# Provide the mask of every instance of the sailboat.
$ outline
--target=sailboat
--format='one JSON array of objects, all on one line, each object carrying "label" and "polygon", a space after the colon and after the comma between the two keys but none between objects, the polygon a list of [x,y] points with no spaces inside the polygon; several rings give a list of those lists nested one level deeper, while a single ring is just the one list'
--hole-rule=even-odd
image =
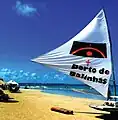
[{"label": "sailboat", "polygon": [[[107,23],[107,21],[104,10],[102,9],[83,30],[78,33],[77,35],[67,42],[59,47],[47,53],[33,59],[31,61],[36,62],[55,69],[68,75],[82,82],[91,87],[101,94],[102,96],[106,98],[106,101],[101,105],[90,105],[90,107],[99,110],[107,111],[112,113],[116,113],[118,110],[118,103],[117,99],[118,97],[116,94],[116,85],[115,80],[114,69],[112,51],[112,47],[109,29]],[[112,80],[112,84],[113,82],[112,88],[114,89],[113,96],[111,93],[109,87]]]}]

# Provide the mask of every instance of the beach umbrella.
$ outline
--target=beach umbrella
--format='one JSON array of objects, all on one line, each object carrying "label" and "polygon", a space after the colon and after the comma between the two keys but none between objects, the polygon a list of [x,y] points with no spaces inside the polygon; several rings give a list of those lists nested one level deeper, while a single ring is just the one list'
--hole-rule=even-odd
[{"label": "beach umbrella", "polygon": [[20,87],[18,83],[12,80],[11,80],[7,82],[8,90],[12,92],[18,92],[18,91]]},{"label": "beach umbrella", "polygon": [[12,80],[11,80],[6,83],[9,84],[20,85],[18,83]]}]

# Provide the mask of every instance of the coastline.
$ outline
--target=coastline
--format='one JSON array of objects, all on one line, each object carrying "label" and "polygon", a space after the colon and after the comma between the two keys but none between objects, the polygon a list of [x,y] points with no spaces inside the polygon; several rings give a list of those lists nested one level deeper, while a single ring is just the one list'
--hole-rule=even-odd
[{"label": "coastline", "polygon": [[[88,105],[91,104],[102,104],[103,102],[103,100],[96,100],[84,98],[79,98],[61,95],[52,94],[48,93],[41,92],[40,90],[26,89],[20,89],[21,93],[12,93],[6,92],[10,95],[8,96],[15,98],[12,100],[16,100],[13,102],[1,102],[0,105],[1,110],[0,115],[2,120],[42,120],[99,120],[101,115],[105,115],[109,114],[109,113],[102,111],[95,110],[89,107]],[[52,106],[53,107],[56,107],[54,106],[72,110],[74,111],[74,115],[68,115],[56,112],[50,110]]]}]

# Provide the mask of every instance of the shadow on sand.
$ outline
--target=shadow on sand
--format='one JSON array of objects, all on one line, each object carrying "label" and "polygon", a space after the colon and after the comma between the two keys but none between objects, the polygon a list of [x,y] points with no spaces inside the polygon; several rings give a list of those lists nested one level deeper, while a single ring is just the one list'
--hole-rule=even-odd
[{"label": "shadow on sand", "polygon": [[84,112],[74,111],[74,113],[79,113],[90,114],[103,114],[101,113],[90,112]]},{"label": "shadow on sand", "polygon": [[89,112],[84,112],[74,111],[74,113],[78,113],[91,114],[96,114],[96,116],[94,117],[104,120],[113,120],[111,119],[116,120],[118,119],[118,117],[117,119],[118,113],[117,114],[103,113]]},{"label": "shadow on sand", "polygon": [[23,93],[20,91],[16,91],[18,92],[10,92],[13,93]]},{"label": "shadow on sand", "polygon": [[100,116],[96,116],[96,118],[99,118],[103,120],[117,120],[118,118],[117,119],[118,113],[117,115],[115,114],[101,114]]},{"label": "shadow on sand", "polygon": [[16,103],[20,101],[15,100],[11,100],[11,99],[7,101],[2,101],[5,103]]},{"label": "shadow on sand", "polygon": [[11,99],[5,100],[0,100],[0,102],[9,103],[16,103],[20,101],[14,100],[12,97]]}]

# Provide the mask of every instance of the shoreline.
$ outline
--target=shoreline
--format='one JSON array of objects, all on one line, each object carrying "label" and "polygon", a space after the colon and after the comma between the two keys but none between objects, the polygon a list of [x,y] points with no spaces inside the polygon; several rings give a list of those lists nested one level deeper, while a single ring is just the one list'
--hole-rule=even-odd
[{"label": "shoreline", "polygon": [[105,101],[100,99],[98,99],[100,100],[96,99],[92,98],[94,99],[90,98],[86,98],[79,96],[81,97],[71,96],[62,94],[58,94],[54,93],[44,92],[39,89],[38,90],[36,89],[22,89],[24,88],[20,89],[20,90],[24,91],[28,91],[32,92],[30,91],[39,92],[48,96],[53,96],[66,97],[67,99],[67,97],[71,98],[75,99],[73,98],[78,99],[78,98],[81,99],[86,99],[100,101]]},{"label": "shoreline", "polygon": [[[8,93],[10,97],[14,98],[17,102],[9,102],[7,103],[1,102],[0,105],[1,110],[0,115],[2,120],[42,120],[98,120],[101,119],[96,116],[104,115],[102,114],[108,115],[109,113],[92,109],[87,105],[92,104],[99,104],[103,103],[103,100],[95,100],[91,99],[74,97],[62,95],[53,94],[41,92],[40,90],[28,89],[20,89],[21,93]],[[52,107],[59,107],[67,109],[72,110],[74,111],[74,115],[68,115],[56,112],[50,110],[51,108]]]},{"label": "shoreline", "polygon": [[[27,88],[30,90],[34,89],[32,90],[38,90],[43,93],[48,93],[52,95],[54,94],[58,95],[67,96],[78,98],[94,99],[95,100],[104,100],[106,99],[99,94],[90,92],[86,92],[81,90],[75,89],[70,89],[69,93],[68,95],[68,90],[63,92],[60,92],[60,88],[58,93],[58,90],[54,91],[56,90],[51,90],[51,91],[47,89],[39,89],[41,88],[37,89],[33,88]],[[21,88],[24,89],[26,88]]]}]

